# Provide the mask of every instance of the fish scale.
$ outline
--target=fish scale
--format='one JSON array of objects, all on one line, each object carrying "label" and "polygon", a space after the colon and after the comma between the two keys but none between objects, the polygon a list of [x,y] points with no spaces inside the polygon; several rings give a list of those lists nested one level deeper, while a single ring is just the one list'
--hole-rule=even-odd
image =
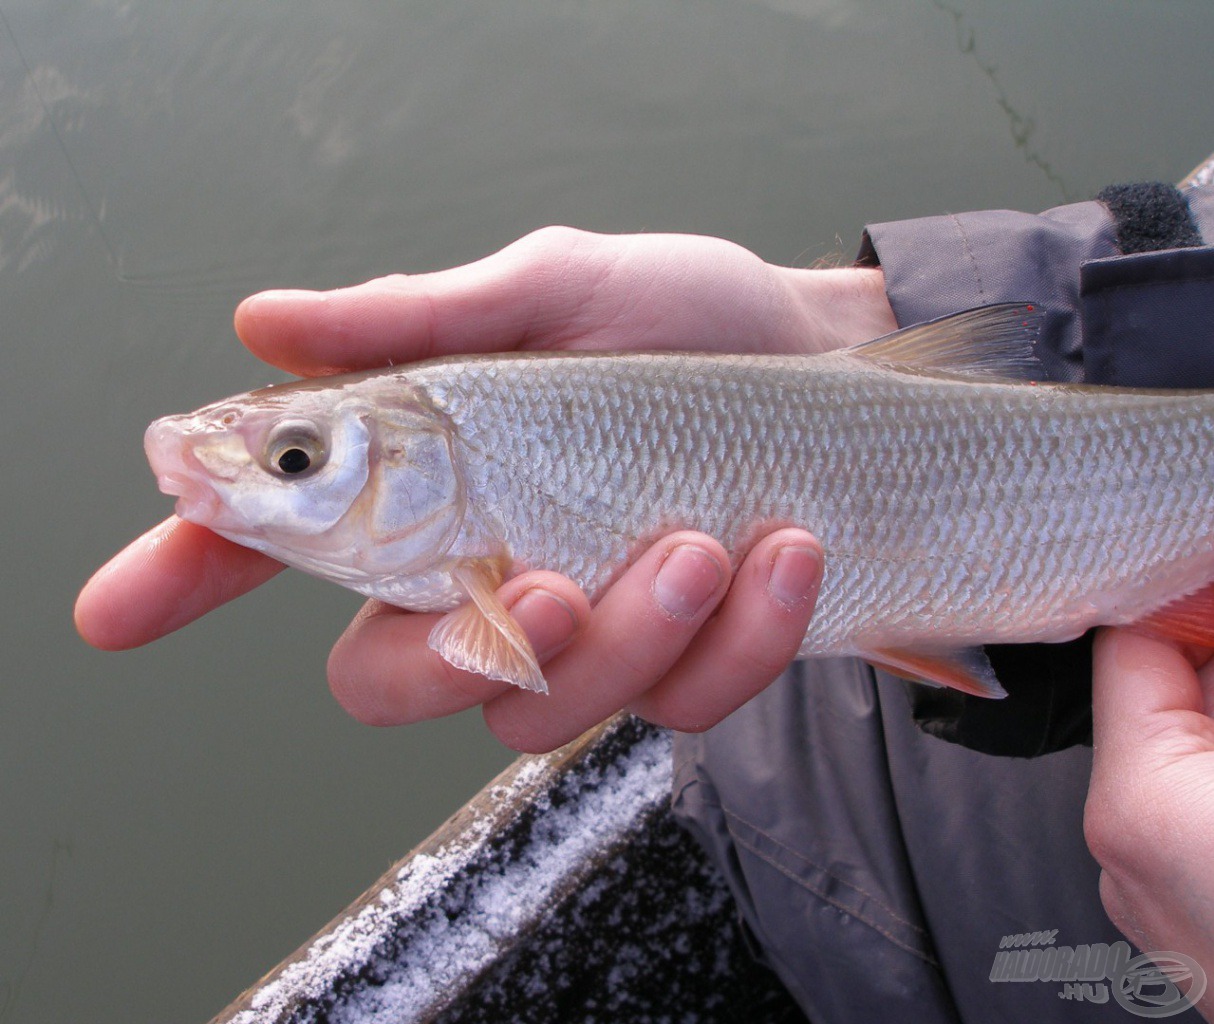
[{"label": "fish scale", "polygon": [[[1108,389],[1053,389],[1013,383],[980,383],[893,374],[849,359],[654,356],[451,364],[420,383],[455,425],[457,437],[492,439],[492,443],[459,446],[471,490],[495,495],[485,513],[501,529],[519,569],[542,566],[567,572],[595,597],[626,559],[672,527],[697,527],[717,537],[736,557],[753,535],[756,514],[805,526],[817,534],[826,552],[827,575],[803,654],[850,653],[877,643],[890,646],[930,631],[942,641],[983,635],[987,641],[1064,638],[1085,628],[1093,594],[1117,596],[1151,566],[1155,579],[1183,576],[1187,564],[1210,561],[1214,466],[1209,439],[1210,396],[1131,396]],[[1103,559],[1112,538],[1150,535],[1151,551]],[[1116,619],[1128,622],[1159,603],[1158,587],[1143,600],[1114,599]],[[941,603],[952,621],[941,629]],[[488,481],[511,481],[503,491]]]}]

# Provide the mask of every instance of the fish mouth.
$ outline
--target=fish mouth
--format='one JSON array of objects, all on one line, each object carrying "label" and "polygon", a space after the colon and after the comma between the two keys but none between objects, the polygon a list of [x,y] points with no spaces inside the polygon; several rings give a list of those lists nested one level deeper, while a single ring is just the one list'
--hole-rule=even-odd
[{"label": "fish mouth", "polygon": [[145,452],[161,492],[178,498],[175,511],[180,518],[203,525],[213,522],[221,512],[222,506],[219,496],[206,479],[206,472],[199,463],[173,416],[153,422],[146,431],[144,441]]}]

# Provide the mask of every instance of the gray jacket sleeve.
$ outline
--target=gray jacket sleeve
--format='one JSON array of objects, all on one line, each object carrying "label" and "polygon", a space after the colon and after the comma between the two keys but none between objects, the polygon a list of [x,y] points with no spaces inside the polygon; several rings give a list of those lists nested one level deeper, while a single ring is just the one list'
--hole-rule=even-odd
[{"label": "gray jacket sleeve", "polygon": [[[862,241],[859,263],[883,267],[887,292],[899,323],[905,326],[966,308],[1003,301],[1033,301],[1048,311],[1037,352],[1049,379],[1142,387],[1214,387],[1214,247],[1203,243],[1214,238],[1214,186],[1181,193],[1169,185],[1149,184],[1110,187],[1097,200],[1064,206],[1035,215],[1006,211],[963,213],[868,226]],[[1011,698],[997,705],[954,693],[912,688],[913,717],[929,733],[989,753],[1028,757],[1090,740],[1090,637],[1067,644],[987,648],[991,661]]]}]

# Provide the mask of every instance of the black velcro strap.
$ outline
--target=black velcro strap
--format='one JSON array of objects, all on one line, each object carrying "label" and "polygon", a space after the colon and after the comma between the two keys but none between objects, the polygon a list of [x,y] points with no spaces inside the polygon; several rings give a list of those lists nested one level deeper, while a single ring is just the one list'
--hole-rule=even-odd
[{"label": "black velcro strap", "polygon": [[1180,191],[1170,184],[1158,182],[1139,183],[1107,186],[1095,197],[1108,208],[1115,222],[1118,246],[1125,255],[1169,249],[1201,246],[1203,242],[1186,199]]}]

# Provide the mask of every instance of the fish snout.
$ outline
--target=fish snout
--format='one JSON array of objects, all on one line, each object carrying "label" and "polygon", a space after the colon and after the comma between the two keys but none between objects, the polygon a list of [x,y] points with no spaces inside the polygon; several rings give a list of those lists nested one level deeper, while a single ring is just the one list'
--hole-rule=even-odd
[{"label": "fish snout", "polygon": [[181,417],[170,416],[155,420],[146,430],[144,440],[145,452],[161,492],[178,498],[175,511],[181,518],[204,525],[213,520],[222,507],[219,496],[208,480],[208,474],[198,461],[186,436]]}]

